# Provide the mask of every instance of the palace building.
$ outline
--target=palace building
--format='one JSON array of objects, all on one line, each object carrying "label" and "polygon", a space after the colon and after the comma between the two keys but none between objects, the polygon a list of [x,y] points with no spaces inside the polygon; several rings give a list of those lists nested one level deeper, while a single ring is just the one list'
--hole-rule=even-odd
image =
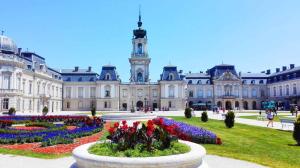
[{"label": "palace building", "polygon": [[234,65],[221,64],[213,67],[204,72],[194,73],[190,72],[185,74],[175,66],[170,65],[163,67],[159,80],[156,82],[150,82],[149,76],[151,59],[148,53],[148,44],[147,31],[142,28],[141,16],[139,14],[138,28],[133,30],[132,47],[132,52],[129,58],[130,70],[130,78],[129,82],[121,82],[116,66],[110,65],[103,65],[100,73],[94,72],[90,66],[86,69],[82,69],[77,66],[73,69],[66,69],[56,70],[47,66],[45,58],[33,52],[22,52],[21,48],[18,48],[12,39],[0,34],[0,112],[6,112],[9,108],[14,107],[18,113],[40,113],[45,106],[49,108],[49,112],[70,111],[89,111],[93,107],[100,111],[115,111],[122,110],[126,111],[147,109],[152,110],[182,110],[187,107],[211,109],[215,107],[230,109],[242,109],[246,110],[261,109],[262,102],[272,100],[276,101],[279,109],[289,110],[292,105],[300,104],[300,67],[296,67],[292,63],[288,69],[285,65],[281,71],[279,67],[274,74],[269,70],[258,73],[245,73],[237,72]]}]

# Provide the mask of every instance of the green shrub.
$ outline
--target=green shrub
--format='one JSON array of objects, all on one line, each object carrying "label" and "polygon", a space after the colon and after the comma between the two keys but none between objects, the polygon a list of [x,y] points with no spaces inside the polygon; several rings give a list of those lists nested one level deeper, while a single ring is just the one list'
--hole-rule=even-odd
[{"label": "green shrub", "polygon": [[202,111],[201,118],[202,123],[203,122],[207,122],[208,120],[208,116],[206,111],[204,111],[203,113]]},{"label": "green shrub", "polygon": [[96,116],[96,109],[97,108],[93,107],[91,109],[91,114],[93,117]]},{"label": "green shrub", "polygon": [[297,145],[299,145],[300,147],[300,118],[299,116],[297,120],[294,124],[294,126],[293,137],[297,143]]},{"label": "green shrub", "polygon": [[192,109],[190,108],[186,108],[184,113],[186,118],[191,118],[192,116]]},{"label": "green shrub", "polygon": [[234,112],[230,111],[225,115],[225,120],[224,121],[227,128],[232,128],[234,126],[234,122],[235,116]]},{"label": "green shrub", "polygon": [[9,115],[15,115],[16,113],[16,111],[14,107],[11,107],[8,112]]},{"label": "green shrub", "polygon": [[48,107],[45,106],[42,111],[43,115],[47,115],[48,111]]}]

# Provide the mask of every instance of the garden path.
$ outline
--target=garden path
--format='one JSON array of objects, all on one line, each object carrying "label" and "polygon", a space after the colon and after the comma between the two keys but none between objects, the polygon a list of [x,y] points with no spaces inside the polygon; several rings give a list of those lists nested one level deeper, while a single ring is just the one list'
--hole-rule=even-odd
[{"label": "garden path", "polygon": [[[9,168],[62,168],[70,168],[75,161],[72,157],[68,157],[57,159],[42,159],[26,157],[22,156],[6,155],[0,154],[0,167],[3,168],[7,168],[9,163]],[[205,159],[210,168],[266,168],[266,167],[253,163],[245,161],[239,160],[223,157],[212,155],[207,155]]]}]

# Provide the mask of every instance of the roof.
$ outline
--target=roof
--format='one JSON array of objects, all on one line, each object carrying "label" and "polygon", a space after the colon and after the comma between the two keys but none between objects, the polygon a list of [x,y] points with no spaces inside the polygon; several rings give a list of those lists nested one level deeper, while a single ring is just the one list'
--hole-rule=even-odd
[{"label": "roof", "polygon": [[[159,80],[164,80],[168,81],[175,80],[183,80],[184,76],[179,74],[177,70],[177,67],[176,66],[168,65],[170,66],[165,66],[163,69],[163,73],[161,75],[161,79]],[[174,79],[170,79],[170,74],[173,74],[174,75],[173,78]]]},{"label": "roof", "polygon": [[73,69],[62,69],[60,70],[61,74],[75,74],[73,75],[78,74],[88,74],[86,75],[91,74],[97,74],[97,73],[93,71],[89,71],[88,69],[79,69],[76,71]]},{"label": "roof", "polygon": [[187,73],[186,76],[187,79],[195,79],[200,78],[198,79],[203,78],[208,78],[206,79],[210,78],[210,75],[206,73]]},{"label": "roof", "polygon": [[300,71],[300,66],[296,67],[292,69],[288,69],[284,71],[276,72],[269,75],[269,77],[274,77],[272,76],[280,75],[284,74],[291,73],[298,71]]},{"label": "roof", "polygon": [[241,76],[241,78],[266,78],[267,79],[269,75],[268,75],[264,73],[242,73]]}]

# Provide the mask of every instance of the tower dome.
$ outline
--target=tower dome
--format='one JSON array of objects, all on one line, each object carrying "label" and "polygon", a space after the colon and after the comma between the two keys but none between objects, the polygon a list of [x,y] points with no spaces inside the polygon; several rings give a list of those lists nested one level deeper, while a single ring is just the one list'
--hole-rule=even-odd
[{"label": "tower dome", "polygon": [[18,53],[18,49],[17,46],[14,41],[10,38],[6,36],[2,35],[0,35],[0,51],[3,52],[12,54],[16,54]]}]

